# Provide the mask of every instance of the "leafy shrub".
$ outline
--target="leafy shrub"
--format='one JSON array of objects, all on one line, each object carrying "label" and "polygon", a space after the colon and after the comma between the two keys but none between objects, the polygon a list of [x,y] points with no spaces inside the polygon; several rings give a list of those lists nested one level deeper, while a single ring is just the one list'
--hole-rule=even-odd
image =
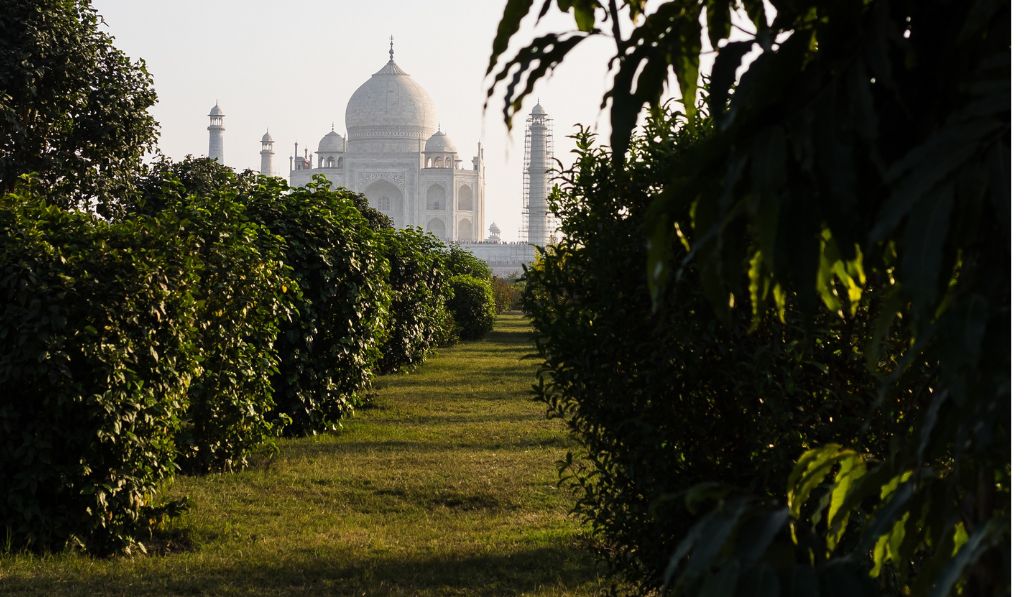
[{"label": "leafy shrub", "polygon": [[347,193],[353,202],[357,210],[363,215],[371,229],[376,231],[393,229],[393,222],[391,218],[382,212],[375,209],[370,206],[368,198],[363,193]]},{"label": "leafy shrub", "polygon": [[339,420],[350,414],[370,380],[387,333],[386,326],[391,297],[387,282],[389,266],[377,237],[354,205],[353,194],[344,190],[333,191],[322,177],[303,188],[289,189],[282,179],[259,177],[248,192],[249,216],[285,240],[285,261],[292,271],[301,294],[294,315],[278,336],[276,348],[281,361],[280,371],[273,378],[275,400],[279,412],[291,418],[288,433],[317,432],[333,428]]},{"label": "leafy shrub", "polygon": [[490,269],[484,261],[478,258],[470,252],[453,243],[449,243],[449,249],[447,259],[447,269],[451,275],[468,275],[483,281],[490,281],[492,277]]},{"label": "leafy shrub", "polygon": [[495,299],[496,312],[500,313],[504,313],[522,308],[522,296],[524,284],[521,280],[514,276],[503,277],[493,276],[491,280],[492,288]]},{"label": "leafy shrub", "polygon": [[187,269],[167,258],[182,253],[162,228],[146,217],[127,223],[107,223],[88,214],[44,207],[40,198],[21,191],[0,199],[0,487],[0,531],[15,548],[50,549],[69,544],[97,553],[129,552],[138,546],[137,535],[157,509],[151,503],[158,484],[174,472],[174,436],[186,405],[188,384],[196,371],[197,356],[193,348],[193,306],[188,289],[194,282]]},{"label": "leafy shrub", "polygon": [[389,311],[387,339],[382,347],[382,356],[377,368],[383,372],[394,372],[404,366],[415,365],[422,361],[429,348],[450,342],[454,334],[454,323],[446,305],[452,293],[445,261],[447,254],[445,245],[434,237],[418,229],[406,228],[398,230],[387,227],[379,230],[383,249],[390,264],[389,285],[391,289],[392,299]]},{"label": "leafy shrub", "polygon": [[461,274],[452,277],[451,282],[453,290],[453,295],[448,304],[449,309],[454,319],[459,338],[465,340],[476,339],[480,338],[493,329],[494,321],[496,316],[493,292],[489,283],[471,275]]},{"label": "leafy shrub", "polygon": [[0,195],[12,191],[20,175],[33,173],[41,187],[47,189],[45,200],[64,207],[94,206],[107,216],[118,212],[117,203],[141,169],[143,157],[155,146],[158,126],[148,110],[157,100],[151,76],[141,61],[133,63],[114,44],[89,0],[35,0],[28,2],[5,3],[0,14],[0,90],[0,142]]},{"label": "leafy shrub", "polygon": [[298,289],[283,261],[283,240],[271,236],[267,229],[250,221],[239,196],[250,181],[214,161],[187,159],[179,163],[160,162],[152,166],[147,177],[140,182],[142,209],[156,210],[165,226],[171,227],[187,254],[196,259],[197,279],[192,291],[197,303],[197,346],[200,355],[201,373],[189,387],[188,411],[176,441],[179,454],[179,465],[187,472],[240,469],[247,465],[252,453],[281,432],[281,422],[275,420],[271,376],[277,372],[280,360],[273,347]]},{"label": "leafy shrub", "polygon": [[[823,305],[839,321],[874,310],[874,325],[848,345],[871,367],[898,357],[899,368],[879,371],[877,403],[928,405],[919,418],[907,417],[885,453],[832,444],[809,445],[790,471],[785,502],[761,491],[732,498],[701,519],[679,545],[663,588],[675,594],[831,594],[994,595],[1010,593],[1011,421],[1011,1],[992,1],[742,2],[671,0],[655,4],[643,0],[559,2],[557,12],[573,12],[578,31],[541,35],[518,51],[508,45],[533,3],[508,1],[489,63],[489,96],[505,84],[504,111],[508,123],[541,75],[551,71],[587,36],[612,34],[609,87],[603,99],[612,106],[610,142],[617,164],[627,156],[636,118],[645,105],[658,106],[666,84],[677,86],[688,117],[699,118],[702,93],[715,128],[703,142],[658,157],[667,168],[652,185],[659,198],[644,208],[647,283],[657,308],[694,266],[703,292],[723,319],[745,308],[758,318],[769,304],[790,320],[794,303],[808,317]],[[899,385],[930,369],[935,382],[905,392]],[[623,35],[617,21],[622,7],[639,26]],[[705,86],[699,73],[706,57],[712,65]],[[733,20],[743,21],[743,36],[734,36]],[[750,535],[767,538],[751,551]]]},{"label": "leafy shrub", "polygon": [[[742,308],[723,321],[700,290],[698,270],[684,269],[655,315],[646,285],[644,210],[656,194],[668,156],[684,149],[704,134],[699,122],[684,127],[677,118],[653,117],[621,167],[615,167],[606,149],[595,147],[590,133],[578,134],[577,162],[563,174],[563,183],[550,199],[566,238],[545,251],[536,267],[527,273],[524,306],[537,329],[537,346],[544,360],[536,390],[553,414],[565,419],[582,447],[569,456],[564,470],[579,492],[577,511],[592,525],[602,550],[617,570],[643,592],[660,586],[675,549],[691,525],[731,486],[784,497],[789,470],[808,444],[839,441],[871,453],[882,453],[917,406],[897,403],[880,407],[876,404],[875,379],[863,358],[863,339],[870,327],[870,300],[855,317],[836,321],[824,310],[804,315],[790,311],[787,326],[772,318],[757,322]],[[744,306],[750,298],[738,296],[734,300]]]}]

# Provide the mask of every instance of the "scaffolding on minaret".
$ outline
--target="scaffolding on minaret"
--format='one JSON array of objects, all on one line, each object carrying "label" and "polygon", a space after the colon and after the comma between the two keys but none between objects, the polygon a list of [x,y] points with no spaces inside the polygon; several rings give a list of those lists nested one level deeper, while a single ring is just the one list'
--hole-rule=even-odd
[{"label": "scaffolding on minaret", "polygon": [[538,102],[527,119],[524,144],[522,225],[520,231],[520,239],[538,246],[545,246],[553,242],[556,227],[556,223],[548,208],[547,200],[553,185],[555,176],[551,119],[545,112]]}]

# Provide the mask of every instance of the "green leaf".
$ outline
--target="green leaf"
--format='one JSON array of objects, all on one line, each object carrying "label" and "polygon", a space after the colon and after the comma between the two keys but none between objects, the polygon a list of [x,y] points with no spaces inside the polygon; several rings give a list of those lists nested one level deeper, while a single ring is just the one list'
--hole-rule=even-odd
[{"label": "green leaf", "polygon": [[970,536],[966,544],[957,551],[955,556],[938,577],[935,584],[930,593],[930,597],[946,597],[952,593],[957,583],[971,566],[990,549],[1003,538],[1009,528],[1007,521],[1001,517],[990,518],[979,531]]},{"label": "green leaf", "polygon": [[935,429],[939,416],[939,412],[949,395],[949,391],[944,389],[932,395],[926,412],[920,427],[917,450],[916,454],[919,462],[924,463],[929,444],[932,443],[932,434]]},{"label": "green leaf", "polygon": [[760,32],[767,27],[766,14],[763,0],[742,0],[744,11],[749,19],[754,24],[756,32]]},{"label": "green leaf", "polygon": [[861,455],[853,454],[843,460],[835,480],[835,484],[830,497],[830,504],[827,519],[828,532],[826,538],[828,551],[834,551],[845,531],[848,520],[848,514],[837,519],[837,514],[841,511],[847,512],[853,509],[846,502],[852,496],[851,489],[856,482],[866,474],[866,466]]},{"label": "green leaf", "polygon": [[657,311],[660,306],[661,298],[670,276],[672,264],[673,247],[676,241],[671,232],[671,224],[667,216],[661,216],[651,227],[647,240],[647,284],[653,310]]},{"label": "green leaf", "polygon": [[485,74],[490,74],[496,65],[499,58],[507,49],[511,38],[519,29],[522,19],[528,14],[532,4],[532,0],[507,0],[502,17],[498,25],[492,47],[492,51]]},{"label": "green leaf", "polygon": [[702,533],[691,554],[683,574],[684,583],[701,577],[714,563],[719,556],[721,551],[736,529],[739,522],[749,507],[748,501],[743,498],[736,498],[723,503],[717,510],[707,516],[708,522],[702,529]]},{"label": "green leaf", "polygon": [[753,516],[743,523],[737,535],[735,554],[744,565],[750,565],[760,560],[779,533],[790,519],[790,513],[787,507],[774,510]]},{"label": "green leaf", "polygon": [[742,61],[743,57],[749,53],[753,46],[753,41],[730,42],[719,50],[712,67],[709,84],[708,105],[710,115],[715,121],[727,126],[723,121],[728,97],[735,80],[736,72]]},{"label": "green leaf", "polygon": [[[611,101],[610,119],[611,125],[610,143],[613,157],[617,164],[622,163],[640,112],[645,103],[657,104],[664,88],[664,77],[667,67],[666,59],[657,48],[636,49],[620,61],[619,69],[614,79],[612,90],[604,98]],[[632,87],[635,78],[637,88]]]},{"label": "green leaf", "polygon": [[917,146],[890,168],[885,177],[892,187],[870,234],[871,242],[878,242],[884,239],[898,226],[917,203],[945,179],[953,174],[968,160],[978,154],[980,144],[986,137],[1002,129],[1002,124],[994,119],[981,122],[976,121],[944,127],[935,132],[927,141]]},{"label": "green leaf", "polygon": [[697,593],[698,597],[728,597],[734,594],[739,580],[740,566],[738,562],[732,560],[725,564],[723,567],[701,583],[699,592]]},{"label": "green leaf", "polygon": [[927,200],[919,202],[914,208],[908,221],[902,241],[898,247],[901,257],[900,279],[907,294],[913,303],[915,311],[921,316],[930,317],[931,311],[938,302],[940,289],[940,273],[944,262],[946,237],[949,228],[954,199],[952,186],[947,186]]},{"label": "green leaf", "polygon": [[588,0],[576,1],[573,10],[574,16],[578,29],[583,32],[589,32],[593,31],[595,23],[595,7],[594,3]]},{"label": "green leaf", "polygon": [[[860,458],[858,454],[852,450],[843,448],[836,444],[829,444],[822,447],[806,451],[800,458],[790,475],[787,487],[787,494],[788,504],[795,517],[799,516],[801,508],[809,497],[811,492],[819,486],[829,474],[835,465],[850,460],[855,460]],[[857,465],[850,465],[852,471]]]},{"label": "green leaf", "polygon": [[711,47],[717,48],[719,41],[729,38],[731,30],[731,18],[732,0],[706,0],[708,36]]}]

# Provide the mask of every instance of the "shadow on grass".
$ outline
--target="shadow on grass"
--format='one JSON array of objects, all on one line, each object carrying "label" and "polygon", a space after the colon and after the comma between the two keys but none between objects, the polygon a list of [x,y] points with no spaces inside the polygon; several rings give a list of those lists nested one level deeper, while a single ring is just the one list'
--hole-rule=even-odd
[{"label": "shadow on grass", "polygon": [[[512,344],[532,348],[533,344],[530,340],[530,332],[528,328],[524,328],[522,331],[505,329],[493,331],[486,335],[481,343],[506,344]],[[473,346],[475,342],[467,342],[463,346]]]},{"label": "shadow on grass", "polygon": [[520,451],[525,449],[546,448],[564,448],[572,445],[572,441],[560,433],[556,434],[542,432],[519,437],[511,441],[496,441],[492,438],[482,437],[478,439],[463,438],[453,439],[445,444],[437,441],[415,441],[399,440],[365,441],[307,444],[290,448],[290,454],[280,460],[285,461],[291,458],[299,459],[317,457],[343,458],[347,455],[360,456],[368,454],[406,452],[414,454],[449,452],[453,450],[492,451],[507,450]]},{"label": "shadow on grass", "polygon": [[566,540],[560,545],[475,556],[443,554],[425,558],[381,557],[354,560],[346,553],[310,549],[293,553],[286,561],[239,561],[230,565],[215,563],[191,567],[188,574],[166,570],[152,570],[124,585],[116,574],[79,579],[49,577],[26,579],[8,576],[0,592],[47,594],[237,594],[260,595],[333,594],[356,595],[516,595],[546,589],[575,592],[586,586],[585,595],[596,592],[595,566],[586,548]]},{"label": "shadow on grass", "polygon": [[[373,420],[373,424],[391,424],[426,425],[430,426],[441,425],[483,424],[520,422],[525,423],[535,423],[548,420],[542,411],[541,413],[518,414],[502,413],[490,415],[482,415],[459,413],[452,413],[441,415],[400,415],[393,418],[385,417],[378,417]],[[344,432],[340,435],[344,438]]]},{"label": "shadow on grass", "polygon": [[381,382],[378,388],[381,392],[387,391],[417,389],[440,391],[449,390],[457,390],[461,385],[483,382],[490,383],[499,381],[516,386],[524,386],[528,388],[535,378],[536,364],[521,361],[514,357],[505,361],[501,361],[484,371],[478,371],[470,367],[460,371],[456,371],[445,377],[409,376],[388,379]]}]

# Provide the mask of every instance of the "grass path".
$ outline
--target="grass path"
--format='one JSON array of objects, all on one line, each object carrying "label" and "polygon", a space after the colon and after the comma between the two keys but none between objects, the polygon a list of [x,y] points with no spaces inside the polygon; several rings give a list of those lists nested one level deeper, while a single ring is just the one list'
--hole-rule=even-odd
[{"label": "grass path", "polygon": [[0,593],[57,594],[185,594],[494,595],[586,595],[599,590],[595,565],[581,543],[579,526],[566,515],[572,501],[558,486],[556,463],[569,444],[562,423],[545,419],[543,406],[528,399],[533,367],[520,358],[529,351],[526,320],[502,315],[495,331],[485,340],[440,351],[414,373],[381,378],[374,406],[357,414],[339,433],[282,442],[282,452],[267,464],[245,472],[176,480],[167,493],[190,496],[193,507],[177,525],[193,544],[187,551],[127,560],[97,560],[74,555],[39,557],[19,556],[0,559]]}]

